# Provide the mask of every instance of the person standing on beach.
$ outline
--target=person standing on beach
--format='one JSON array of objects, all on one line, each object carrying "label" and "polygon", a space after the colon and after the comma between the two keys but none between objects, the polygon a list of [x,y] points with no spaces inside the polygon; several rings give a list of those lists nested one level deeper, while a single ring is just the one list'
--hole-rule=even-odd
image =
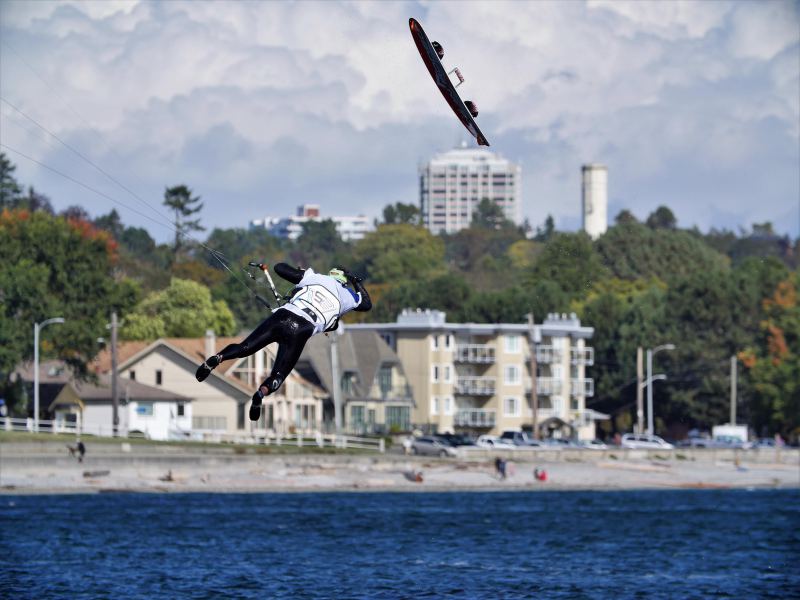
[{"label": "person standing on beach", "polygon": [[249,415],[252,422],[260,419],[262,399],[277,390],[296,364],[307,341],[315,334],[332,331],[338,327],[340,317],[351,311],[365,312],[370,310],[372,306],[370,298],[363,284],[362,278],[348,271],[337,268],[331,269],[328,275],[315,273],[311,268],[304,269],[296,268],[284,263],[277,263],[274,268],[276,273],[284,279],[296,285],[288,301],[278,308],[241,342],[228,345],[219,353],[207,358],[197,369],[196,379],[202,383],[222,361],[250,356],[273,342],[278,342],[278,350],[272,371],[253,395]]}]

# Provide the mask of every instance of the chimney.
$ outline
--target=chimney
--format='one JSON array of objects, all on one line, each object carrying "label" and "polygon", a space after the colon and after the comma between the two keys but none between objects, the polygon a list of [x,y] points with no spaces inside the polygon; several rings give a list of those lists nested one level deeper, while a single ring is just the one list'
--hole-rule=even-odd
[{"label": "chimney", "polygon": [[214,331],[208,328],[205,335],[205,357],[207,358],[217,353],[215,348],[216,343]]}]

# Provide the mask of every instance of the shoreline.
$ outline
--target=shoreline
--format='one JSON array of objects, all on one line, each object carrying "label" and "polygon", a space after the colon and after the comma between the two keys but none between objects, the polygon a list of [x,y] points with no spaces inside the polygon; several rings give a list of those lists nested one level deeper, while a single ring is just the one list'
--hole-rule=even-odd
[{"label": "shoreline", "polygon": [[[63,445],[2,445],[0,449],[0,495],[131,493],[254,493],[404,492],[415,493],[525,491],[595,491],[705,489],[800,489],[800,451],[795,449],[774,453],[644,452],[520,453],[504,457],[509,461],[508,478],[500,481],[494,469],[494,455],[475,453],[456,459],[423,458],[393,454],[279,454],[234,453],[225,448],[198,454],[195,450],[170,448],[169,453],[147,446],[120,452],[119,447],[89,448],[83,464],[66,455]],[[537,481],[533,475],[535,467],[547,471],[547,481]],[[417,473],[421,473],[422,482],[415,481]]]}]

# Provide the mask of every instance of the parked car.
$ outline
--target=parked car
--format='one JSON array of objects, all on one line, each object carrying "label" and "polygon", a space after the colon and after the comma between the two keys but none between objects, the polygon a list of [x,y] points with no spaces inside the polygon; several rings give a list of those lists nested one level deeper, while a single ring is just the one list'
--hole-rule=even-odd
[{"label": "parked car", "polygon": [[445,441],[433,436],[423,436],[414,438],[411,445],[411,453],[417,455],[431,455],[443,457],[454,457],[458,455],[457,449]]},{"label": "parked car", "polygon": [[622,435],[621,446],[623,448],[634,449],[674,449],[673,445],[667,442],[660,437],[655,435],[643,434],[636,434],[630,433]]},{"label": "parked car", "polygon": [[605,443],[598,439],[591,440],[585,440],[578,443],[579,447],[587,449],[602,450],[606,450],[609,448]]},{"label": "parked car", "polygon": [[446,433],[444,434],[436,434],[435,437],[446,442],[454,447],[470,446],[474,446],[477,444],[472,439],[465,435],[461,434]]},{"label": "parked car", "polygon": [[477,440],[476,445],[482,448],[505,449],[515,449],[517,446],[511,442],[492,435],[480,435]]},{"label": "parked car", "polygon": [[568,439],[556,438],[549,438],[544,441],[545,447],[553,449],[577,448],[578,446],[572,441]]},{"label": "parked car", "polygon": [[543,445],[540,441],[533,439],[527,432],[508,430],[503,432],[499,439],[501,439],[516,446],[520,446],[539,447]]}]

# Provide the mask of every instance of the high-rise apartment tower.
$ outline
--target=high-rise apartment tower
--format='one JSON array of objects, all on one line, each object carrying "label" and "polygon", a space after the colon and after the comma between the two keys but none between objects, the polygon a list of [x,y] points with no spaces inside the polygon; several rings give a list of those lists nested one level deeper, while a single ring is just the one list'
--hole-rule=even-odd
[{"label": "high-rise apartment tower", "polygon": [[419,168],[420,194],[420,206],[423,224],[433,233],[454,233],[469,226],[474,212],[485,197],[501,207],[506,218],[519,225],[522,221],[521,192],[521,167],[485,149],[461,147],[435,156]]}]

